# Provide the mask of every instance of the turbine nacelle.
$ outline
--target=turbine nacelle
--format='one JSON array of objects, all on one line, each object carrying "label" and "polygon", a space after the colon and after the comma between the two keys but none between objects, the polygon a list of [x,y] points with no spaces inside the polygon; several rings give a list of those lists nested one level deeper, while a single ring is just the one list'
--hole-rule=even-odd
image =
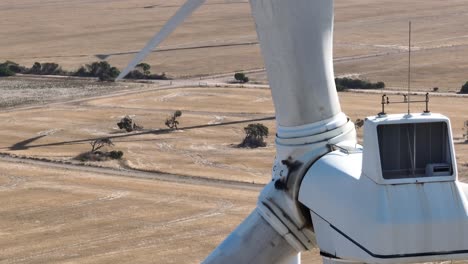
[{"label": "turbine nacelle", "polygon": [[340,144],[313,164],[307,172],[302,183],[299,199],[310,210],[319,246],[323,255],[331,258],[352,260],[362,263],[411,263],[468,258],[468,206],[467,202],[468,185],[458,182],[455,158],[449,119],[439,114],[408,114],[368,117],[365,122],[364,131],[364,147],[350,144]]}]

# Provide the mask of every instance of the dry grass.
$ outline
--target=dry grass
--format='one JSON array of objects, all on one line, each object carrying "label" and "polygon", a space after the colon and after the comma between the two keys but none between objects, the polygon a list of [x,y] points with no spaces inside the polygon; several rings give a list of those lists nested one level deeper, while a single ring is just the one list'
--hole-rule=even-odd
[{"label": "dry grass", "polygon": [[129,83],[117,83],[101,82],[91,79],[62,78],[62,77],[49,78],[26,76],[20,77],[12,77],[0,79],[0,108],[8,108],[32,105],[38,105],[55,102],[79,99],[85,97],[90,97],[114,93],[118,91],[134,90],[145,87],[140,85]]},{"label": "dry grass", "polygon": [[46,167],[7,163],[0,160],[0,199],[3,205],[0,209],[1,263],[61,263],[65,262],[88,263],[200,263],[210,252],[255,206],[257,192],[195,185],[188,185],[110,176],[99,174],[68,171]]},{"label": "dry grass", "polygon": [[[234,89],[209,89],[191,88],[159,91],[100,99],[70,104],[59,104],[40,109],[24,110],[16,112],[12,111],[0,115],[7,119],[10,125],[0,130],[2,151],[22,155],[63,160],[69,160],[78,154],[90,149],[89,139],[103,137],[111,137],[117,148],[124,151],[126,160],[124,166],[145,170],[154,170],[186,175],[189,170],[193,176],[218,178],[251,182],[267,182],[270,169],[274,154],[273,138],[269,139],[270,146],[264,149],[252,150],[244,150],[231,146],[241,142],[243,138],[243,128],[248,123],[219,126],[215,124],[273,116],[273,111],[267,90],[253,90],[248,93],[244,90]],[[124,115],[132,115],[136,121],[148,130],[138,133],[125,133],[117,128],[117,123]],[[165,129],[164,120],[172,113],[174,109],[181,109],[183,114],[179,121],[181,130],[169,133]],[[240,105],[230,108],[225,108],[233,101],[238,101]],[[106,166],[121,166],[115,162],[106,162]],[[265,123],[273,130],[274,126],[273,120]]]},{"label": "dry grass", "polygon": [[[258,190],[185,184],[120,177],[115,175],[61,169],[44,165],[15,163],[0,161],[0,199],[2,203],[0,220],[2,259],[10,263],[42,263],[61,262],[94,263],[198,263],[239,224],[255,206]],[[127,166],[141,169],[158,170],[222,179],[263,182],[269,181],[269,172],[274,153],[273,139],[269,137],[270,148],[251,150],[232,148],[229,144],[241,142],[243,125],[208,126],[169,133],[154,132],[142,135],[117,131],[116,122],[125,114],[135,114],[135,119],[146,127],[155,128],[163,126],[163,119],[175,109],[184,109],[180,124],[184,127],[213,124],[271,115],[273,110],[268,89],[187,88],[146,92],[139,94],[87,100],[71,103],[58,103],[33,109],[12,110],[0,114],[1,120],[7,120],[9,125],[0,128],[0,142],[3,152],[52,159],[69,160],[78,153],[90,149],[87,141],[73,143],[69,141],[108,136],[118,136],[113,141],[119,149],[124,149]],[[353,119],[375,113],[378,109],[379,95],[340,93],[343,108]],[[465,102],[460,98],[450,98],[451,105],[443,104],[448,98],[434,98],[433,110],[445,113],[453,119],[455,134],[460,134],[463,115],[459,110]],[[318,251],[304,254],[303,263],[321,263]],[[460,164],[467,163],[468,145],[457,145]],[[120,167],[119,162],[105,162],[101,166]],[[267,121],[267,125],[274,131],[273,121]]]},{"label": "dry grass", "polygon": [[[464,58],[467,51],[468,37],[465,31],[468,20],[468,4],[465,0],[443,1],[434,0],[422,1],[386,0],[382,1],[360,0],[336,0],[335,46],[336,68],[337,75],[348,75],[378,81],[385,81],[389,87],[401,87],[406,85],[406,68],[407,22],[413,20],[414,58],[414,88],[426,91],[438,86],[441,91],[458,91],[466,79],[467,62]],[[83,64],[97,60],[96,54],[127,53],[141,49],[146,42],[176,10],[182,1],[142,0],[123,1],[119,0],[99,1],[80,0],[74,1],[46,2],[35,0],[8,1],[0,4],[0,35],[5,36],[0,39],[0,59],[10,59],[30,66],[35,61],[53,61],[61,64],[67,69],[74,69]],[[257,40],[248,2],[211,0],[199,10],[163,44],[163,48],[193,47],[209,45],[249,43]],[[155,72],[166,72],[173,76],[200,75],[264,67],[258,45],[167,51],[154,53],[146,60],[152,65]],[[109,57],[109,62],[123,68],[133,55],[120,54]]]},{"label": "dry grass", "polygon": [[[248,124],[248,120],[275,116],[269,89],[227,88],[179,88],[157,90],[125,95],[86,100],[73,103],[56,104],[45,107],[0,113],[0,118],[7,121],[9,125],[0,129],[0,151],[19,155],[71,161],[77,154],[90,150],[89,140],[102,137],[111,137],[117,149],[124,151],[125,162],[108,161],[101,165],[116,167],[122,166],[136,169],[167,172],[171,173],[248,182],[267,183],[270,179],[270,170],[275,153],[274,137],[267,138],[268,147],[257,149],[240,149],[232,146],[240,143],[244,136],[243,128]],[[377,113],[380,109],[380,95],[372,95],[348,93],[340,93],[344,111],[354,120]],[[455,137],[461,139],[463,122],[466,117],[462,111],[467,99],[459,98],[433,97],[430,110],[446,114],[451,118]],[[125,115],[133,115],[136,122],[144,126],[145,130],[141,132],[127,133],[117,128],[117,122]],[[176,109],[182,110],[183,114],[180,120],[180,131],[168,132],[165,128],[164,121]],[[468,151],[467,144],[456,144],[460,164],[467,163]],[[274,120],[261,122],[269,127],[271,135],[276,134]],[[404,106],[395,107],[391,106],[388,110],[395,113],[405,111]],[[239,124],[228,124],[243,120],[247,122]],[[414,110],[424,107],[415,105]],[[219,127],[220,123],[229,123]],[[450,99],[450,104],[445,103]]]}]

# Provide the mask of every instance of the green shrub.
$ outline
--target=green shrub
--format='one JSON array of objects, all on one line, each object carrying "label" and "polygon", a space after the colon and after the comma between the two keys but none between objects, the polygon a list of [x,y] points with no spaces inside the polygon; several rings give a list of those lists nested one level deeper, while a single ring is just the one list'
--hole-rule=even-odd
[{"label": "green shrub", "polygon": [[0,77],[4,77],[13,76],[15,75],[15,72],[11,71],[9,67],[4,65],[0,65]]},{"label": "green shrub", "polygon": [[81,66],[73,75],[81,77],[91,77],[90,74],[84,66]]},{"label": "green shrub", "polygon": [[53,63],[45,63],[35,62],[31,68],[24,71],[24,73],[28,74],[47,75],[66,75],[68,74],[64,71],[62,69],[59,64]]},{"label": "green shrub", "polygon": [[378,89],[384,89],[385,87],[385,83],[380,81],[381,82],[377,82],[375,87]]},{"label": "green shrub", "polygon": [[108,62],[104,61],[99,61],[101,62],[94,62],[90,64],[86,64],[86,65],[79,68],[73,75],[83,77],[95,77],[99,78],[100,81],[114,81],[116,77],[120,74],[120,72],[116,67],[112,67]]},{"label": "green shrub", "polygon": [[83,162],[88,161],[106,161],[110,159],[120,159],[124,156],[122,151],[104,151],[103,149],[107,147],[113,147],[114,145],[110,138],[102,138],[101,139],[97,139],[91,142],[90,141],[91,146],[91,150],[80,154],[80,155],[74,158]]},{"label": "green shrub", "polygon": [[28,71],[28,69],[27,68],[16,63],[11,61],[5,61],[4,63],[0,63],[0,76],[12,76],[16,74],[17,73],[24,73]]},{"label": "green shrub", "polygon": [[141,63],[136,66],[135,70],[132,71],[128,73],[125,77],[125,79],[140,79],[161,80],[167,80],[169,79],[166,75],[165,73],[159,74],[151,74],[151,70],[150,72],[151,67],[149,64],[145,63]]},{"label": "green shrub", "polygon": [[355,120],[354,125],[355,123],[355,128],[358,129],[359,129],[364,126],[364,122],[366,121],[363,120],[358,118],[358,119]]},{"label": "green shrub", "polygon": [[148,75],[152,72],[150,72],[151,66],[149,64],[145,63],[141,63],[137,65],[136,68],[141,70],[144,75]]},{"label": "green shrub", "polygon": [[244,73],[240,72],[239,73],[235,73],[234,77],[238,82],[245,83],[249,82],[249,79]]},{"label": "green shrub", "polygon": [[142,130],[143,128],[135,123],[133,119],[129,116],[125,116],[125,117],[121,119],[119,123],[117,123],[117,125],[119,128],[120,129],[124,129],[128,132],[136,131],[138,130]]},{"label": "green shrub", "polygon": [[121,151],[112,151],[109,153],[109,157],[112,159],[121,159],[123,156],[123,152]]},{"label": "green shrub", "polygon": [[58,64],[54,63],[46,63],[42,64],[42,74],[47,75],[64,75],[64,72]]},{"label": "green shrub", "polygon": [[126,75],[125,79],[147,79],[147,75],[146,75],[139,70],[135,70],[131,71]]},{"label": "green shrub", "polygon": [[468,82],[466,82],[461,88],[460,93],[463,94],[468,94]]},{"label": "green shrub", "polygon": [[245,126],[244,131],[246,135],[242,143],[237,146],[247,148],[253,148],[264,147],[266,146],[266,142],[264,142],[264,137],[268,137],[269,133],[269,128],[264,125],[260,123],[256,123],[258,124],[249,124],[246,128]]},{"label": "green shrub", "polygon": [[383,82],[372,83],[364,80],[347,78],[336,78],[335,81],[336,87],[338,91],[342,91],[346,89],[381,89],[385,88],[385,83]]},{"label": "green shrub", "polygon": [[0,67],[4,67],[11,71],[15,73],[25,73],[27,70],[27,68],[16,63],[11,61],[7,61],[1,64],[0,63]]},{"label": "green shrub", "polygon": [[147,75],[147,79],[156,80],[170,80],[170,78],[166,76],[167,75],[163,72],[162,74],[151,74]]},{"label": "green shrub", "polygon": [[41,63],[37,62],[35,62],[28,72],[28,73],[33,74],[39,74],[41,70],[42,66]]}]

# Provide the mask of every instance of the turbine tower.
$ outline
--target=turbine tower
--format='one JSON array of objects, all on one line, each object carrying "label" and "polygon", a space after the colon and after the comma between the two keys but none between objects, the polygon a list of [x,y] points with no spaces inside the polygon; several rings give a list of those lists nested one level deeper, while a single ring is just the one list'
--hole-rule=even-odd
[{"label": "turbine tower", "polygon": [[[272,263],[287,264],[300,263],[300,253],[319,246],[325,263],[411,263],[449,259],[468,258],[468,213],[467,186],[459,182],[449,120],[442,115],[429,113],[402,115],[380,115],[367,118],[365,122],[365,149],[357,144],[354,124],[342,113],[334,81],[333,62],[333,0],[250,0],[251,7],[265,63],[277,117],[276,158],[272,171],[272,180],[261,193],[256,208],[232,234],[208,256],[204,263]],[[203,4],[205,0],[188,0],[117,78],[122,79],[198,7]]]}]

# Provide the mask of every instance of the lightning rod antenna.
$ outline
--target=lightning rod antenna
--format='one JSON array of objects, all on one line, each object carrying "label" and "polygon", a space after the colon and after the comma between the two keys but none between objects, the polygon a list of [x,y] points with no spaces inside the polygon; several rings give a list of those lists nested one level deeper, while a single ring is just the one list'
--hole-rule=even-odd
[{"label": "lightning rod antenna", "polygon": [[409,34],[408,53],[408,93],[407,97],[408,107],[408,115],[410,115],[410,102],[411,102],[410,98],[411,80],[411,41],[412,27],[412,23],[413,22],[409,21]]}]

